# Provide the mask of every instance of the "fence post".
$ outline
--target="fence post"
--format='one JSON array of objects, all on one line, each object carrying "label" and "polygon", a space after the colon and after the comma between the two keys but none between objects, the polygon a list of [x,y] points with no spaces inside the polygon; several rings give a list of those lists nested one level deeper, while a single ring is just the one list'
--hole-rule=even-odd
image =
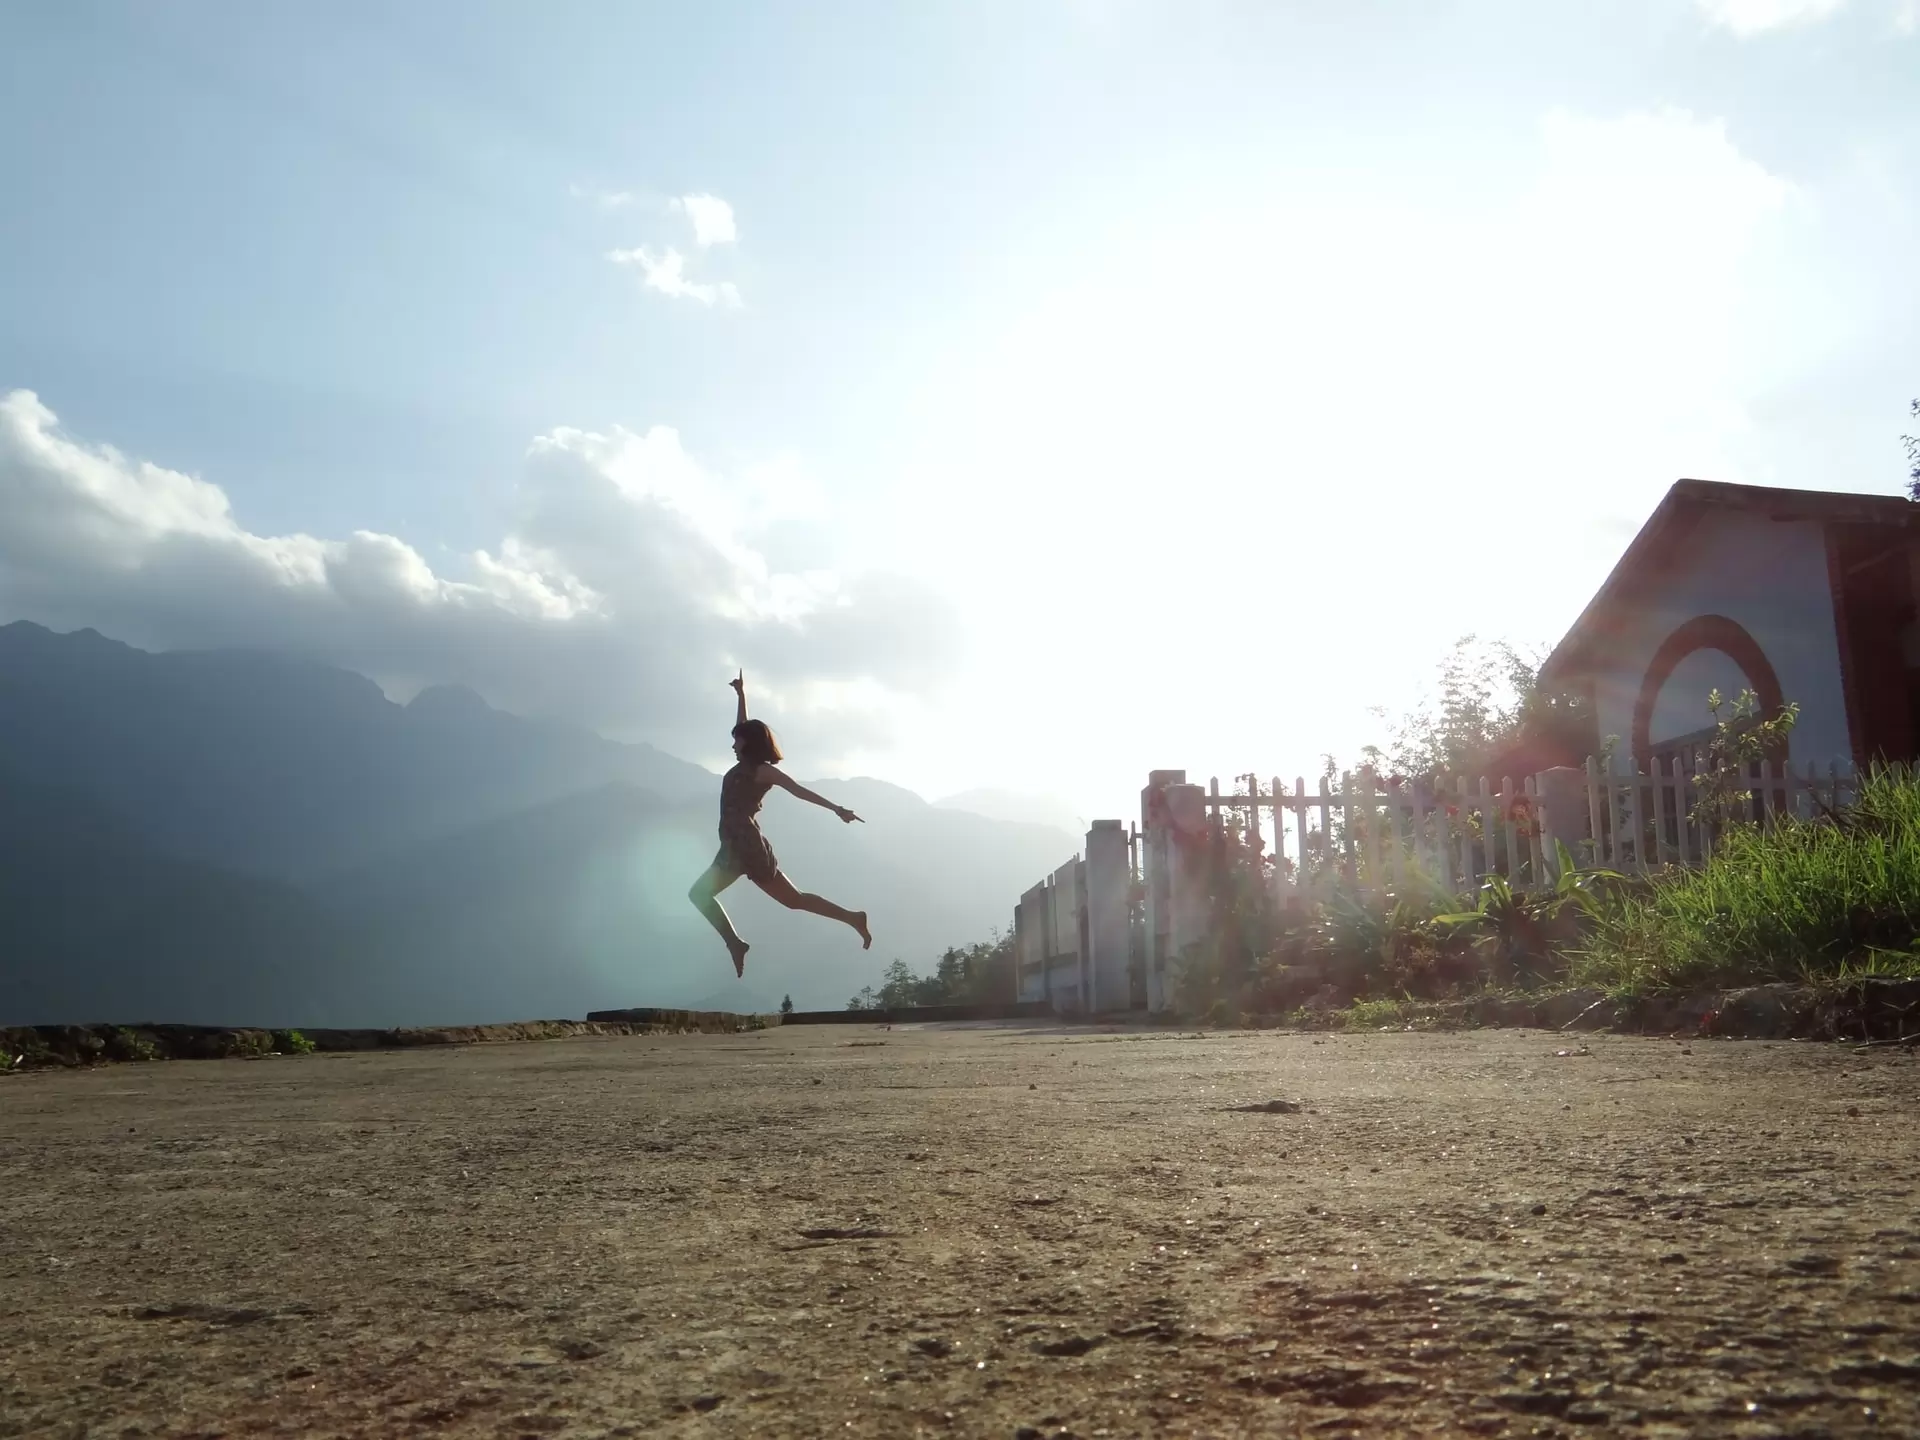
[{"label": "fence post", "polygon": [[1563,845],[1578,865],[1584,843],[1588,838],[1588,774],[1576,767],[1554,767],[1540,772],[1534,777],[1542,836],[1543,858],[1549,874],[1557,876],[1559,872],[1558,846]]},{"label": "fence post", "polygon": [[1085,837],[1084,863],[1087,934],[1086,974],[1088,981],[1086,1008],[1089,1013],[1108,1013],[1128,1010],[1131,1006],[1128,972],[1130,941],[1128,914],[1129,872],[1126,835],[1120,820],[1095,820]]}]

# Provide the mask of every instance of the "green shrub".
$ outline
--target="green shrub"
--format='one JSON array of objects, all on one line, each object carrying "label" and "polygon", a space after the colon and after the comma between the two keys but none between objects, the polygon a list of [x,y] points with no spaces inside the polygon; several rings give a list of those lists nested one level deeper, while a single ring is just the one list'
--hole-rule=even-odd
[{"label": "green shrub", "polygon": [[52,1058],[48,1045],[36,1031],[22,1028],[11,1030],[0,1037],[0,1073],[21,1070],[49,1062]]},{"label": "green shrub", "polygon": [[303,1054],[315,1052],[316,1047],[313,1041],[297,1030],[274,1030],[272,1034],[272,1048],[282,1054]]},{"label": "green shrub", "polygon": [[126,1027],[116,1027],[106,1046],[106,1051],[110,1058],[121,1061],[136,1062],[147,1062],[159,1059],[159,1052],[151,1040]]}]

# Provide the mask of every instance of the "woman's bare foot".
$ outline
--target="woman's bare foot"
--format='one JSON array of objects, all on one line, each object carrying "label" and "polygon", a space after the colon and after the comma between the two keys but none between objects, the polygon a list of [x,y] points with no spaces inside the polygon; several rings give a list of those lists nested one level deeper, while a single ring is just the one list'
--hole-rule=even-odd
[{"label": "woman's bare foot", "polygon": [[744,978],[744,972],[745,958],[750,947],[747,942],[739,941],[729,944],[729,949],[737,977]]},{"label": "woman's bare foot", "polygon": [[870,949],[872,938],[868,926],[867,912],[854,912],[854,927],[861,938],[863,950]]}]

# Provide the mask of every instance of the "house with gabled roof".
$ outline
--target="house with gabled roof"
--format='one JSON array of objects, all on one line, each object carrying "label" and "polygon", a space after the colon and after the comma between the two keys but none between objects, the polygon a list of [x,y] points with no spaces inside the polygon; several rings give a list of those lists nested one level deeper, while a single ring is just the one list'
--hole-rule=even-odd
[{"label": "house with gabled roof", "polygon": [[1705,698],[1715,689],[1728,698],[1750,689],[1769,713],[1788,701],[1800,707],[1788,758],[1792,765],[1914,760],[1920,753],[1920,631],[1916,631],[1916,601],[1920,599],[1920,505],[1898,496],[1801,491],[1681,479],[1672,487],[1540,671],[1542,686],[1590,699],[1600,737],[1613,736],[1642,768],[1662,769],[1702,743],[1713,726]]}]

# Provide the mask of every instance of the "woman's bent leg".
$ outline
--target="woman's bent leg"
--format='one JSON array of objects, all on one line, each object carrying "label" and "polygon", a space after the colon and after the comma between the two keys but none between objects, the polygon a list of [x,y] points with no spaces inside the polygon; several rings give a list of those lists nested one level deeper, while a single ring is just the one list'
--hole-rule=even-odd
[{"label": "woman's bent leg", "polygon": [[864,948],[871,948],[871,935],[868,929],[866,912],[849,910],[815,894],[800,891],[782,871],[776,870],[768,877],[752,876],[762,890],[785,907],[819,915],[846,924],[861,936]]}]

